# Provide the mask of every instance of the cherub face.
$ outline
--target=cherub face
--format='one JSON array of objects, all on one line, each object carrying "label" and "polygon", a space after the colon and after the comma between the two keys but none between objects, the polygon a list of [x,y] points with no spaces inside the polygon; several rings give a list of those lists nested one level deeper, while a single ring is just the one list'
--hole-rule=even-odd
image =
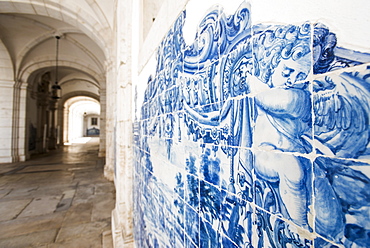
[{"label": "cherub face", "polygon": [[273,74],[271,78],[271,87],[290,87],[301,88],[305,86],[305,82],[299,82],[306,79],[308,75],[310,70],[311,60],[310,54],[308,54],[303,57],[295,61],[291,58],[287,60],[282,59],[279,64],[275,69]]},{"label": "cherub face", "polygon": [[238,68],[235,70],[234,75],[234,84],[241,83],[241,82],[245,83],[247,81],[248,75],[251,75],[252,73],[252,66],[253,68],[252,62],[247,60],[248,59],[243,58]]},{"label": "cherub face", "polygon": [[253,65],[251,61],[245,58],[243,58],[240,62],[238,66],[235,70],[233,74],[233,86],[232,84],[233,89],[232,89],[235,94],[245,91],[246,87],[248,87],[248,82],[252,72]]}]

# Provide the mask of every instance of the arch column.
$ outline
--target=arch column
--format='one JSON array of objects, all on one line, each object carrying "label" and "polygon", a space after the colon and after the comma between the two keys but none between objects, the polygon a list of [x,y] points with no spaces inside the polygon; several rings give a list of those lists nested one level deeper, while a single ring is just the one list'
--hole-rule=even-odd
[{"label": "arch column", "polygon": [[[105,157],[106,153],[106,113],[107,109],[106,104],[106,90],[104,89],[100,89],[100,133],[99,153],[99,157]],[[113,180],[113,177],[110,179]]]},{"label": "arch column", "polygon": [[116,141],[115,130],[115,119],[117,115],[116,112],[116,105],[117,105],[115,101],[116,87],[115,83],[116,81],[113,64],[111,61],[106,61],[106,73],[107,77],[106,84],[106,95],[105,108],[105,139],[106,145],[105,149],[106,155],[106,163],[104,169],[104,174],[107,179],[112,181],[114,180],[115,166],[115,145]]},{"label": "arch column", "polygon": [[[26,161],[26,145],[25,147],[26,139],[26,113],[27,91],[27,85],[28,84],[24,83],[17,87],[14,88],[14,93],[15,101],[19,104],[15,104],[13,110],[13,123],[17,123],[17,125],[13,125],[13,129],[17,128],[17,132],[13,132],[13,162],[22,161]],[[15,98],[18,97],[18,99]]]},{"label": "arch column", "polygon": [[[10,145],[10,149],[11,159],[7,160],[0,159],[1,162],[17,162],[26,160],[25,139],[26,141],[26,109],[27,89],[27,85],[23,83],[8,82],[7,84],[0,84],[0,90],[1,106],[3,106],[1,112],[6,115],[7,121],[2,118],[1,123],[1,133],[6,135],[1,138],[2,143],[6,143]],[[9,134],[11,138],[10,138],[9,142],[7,142]],[[12,118],[10,120],[9,115],[11,113]],[[3,145],[1,150],[6,149]],[[0,158],[3,157],[3,153]]]},{"label": "arch column", "polygon": [[63,113],[59,116],[63,117],[61,118],[59,123],[63,123],[63,128],[61,130],[61,134],[59,134],[63,137],[62,139],[62,143],[64,146],[64,143],[68,143],[70,142],[68,138],[69,136],[69,117],[69,108],[65,108],[64,106],[61,106],[62,112]]},{"label": "arch column", "polygon": [[[115,40],[117,51],[116,49],[117,58],[115,62],[116,73],[117,77],[114,85],[115,101],[112,110],[107,103],[107,110],[110,112],[115,109],[115,117],[113,130],[115,139],[114,154],[115,171],[114,178],[116,189],[116,204],[112,214],[112,234],[115,247],[123,247],[127,248],[134,247],[133,230],[133,148],[132,144],[133,140],[133,126],[132,103],[132,78],[133,64],[132,49],[133,43],[132,39],[133,25],[137,25],[133,19],[139,11],[136,8],[140,1],[125,0],[117,2],[116,23],[116,32],[117,36]],[[107,90],[109,84],[107,80]]]}]

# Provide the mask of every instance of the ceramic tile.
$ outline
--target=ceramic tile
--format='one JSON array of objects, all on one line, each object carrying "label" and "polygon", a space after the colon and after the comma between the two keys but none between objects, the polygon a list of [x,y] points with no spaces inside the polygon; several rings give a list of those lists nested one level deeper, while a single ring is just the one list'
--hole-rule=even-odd
[{"label": "ceramic tile", "polygon": [[306,229],[310,229],[308,221],[310,213],[309,208],[312,203],[312,164],[310,160],[305,158],[289,154],[274,152],[267,152],[255,152],[254,169],[256,178],[254,187],[255,203],[262,208],[270,213],[277,214],[291,220],[296,224]]},{"label": "ceramic tile", "polygon": [[176,173],[176,185],[174,189],[175,195],[176,198],[184,200],[185,198],[185,184],[184,179],[185,181],[185,175],[187,175],[183,172],[180,171]]},{"label": "ceramic tile", "polygon": [[[140,93],[143,102],[138,103],[141,113],[134,125],[135,163],[135,240],[143,247],[256,247],[296,247],[327,246],[364,247],[368,245],[369,221],[366,215],[369,208],[368,186],[369,182],[368,150],[369,132],[368,128],[370,67],[360,64],[366,61],[367,55],[337,47],[332,42],[336,36],[321,24],[259,24],[252,27],[250,23],[251,6],[243,0],[236,9],[238,0],[232,0],[234,14],[220,6],[212,6],[205,15],[201,13],[205,3],[189,1],[189,12],[202,14],[194,28],[194,39],[185,41],[183,29],[196,16],[187,16],[186,11],[181,14],[158,47],[155,74],[148,77],[146,91]],[[327,157],[358,159],[356,161],[340,160]],[[313,173],[311,160],[315,160],[315,178]],[[326,73],[324,78],[314,74]],[[311,237],[318,236],[313,245]],[[317,199],[313,203],[313,190]]]},{"label": "ceramic tile", "polygon": [[186,176],[185,189],[185,202],[191,206],[197,211],[198,211],[199,207],[200,194],[199,189],[199,179],[195,176],[191,174],[187,174]]},{"label": "ceramic tile", "polygon": [[184,247],[187,248],[198,248],[198,246],[193,243],[191,239],[192,238],[190,238],[186,236],[185,241]]},{"label": "ceramic tile", "polygon": [[185,224],[185,204],[184,200],[175,197],[174,201],[174,205],[173,212],[175,216],[176,225],[177,227],[176,231],[179,233],[182,233],[185,227],[184,222]]},{"label": "ceramic tile", "polygon": [[[206,222],[210,223],[210,225],[216,224],[219,223],[220,219],[219,217],[221,212],[221,194],[220,189],[204,181],[200,181],[200,202],[199,206],[200,208],[199,212],[202,217],[202,219],[201,223]],[[204,225],[203,228],[207,228]]]},{"label": "ceramic tile", "polygon": [[254,124],[253,137],[253,146],[260,148],[258,149],[277,150],[288,152],[310,153],[312,151],[311,138],[312,129],[311,110],[311,96],[308,79],[311,72],[311,41],[310,24],[306,23],[299,26],[295,25],[257,25],[253,27],[254,34],[253,39],[254,79],[250,89],[251,93],[255,92],[253,110],[256,114],[253,120]]},{"label": "ceramic tile", "polygon": [[337,37],[335,33],[331,31],[329,27],[322,23],[317,23],[314,25],[313,46],[313,59],[314,63],[313,70],[315,74],[320,74],[341,69],[344,68],[351,67],[365,63],[370,62],[370,53],[363,53],[342,47],[337,46]]},{"label": "ceramic tile", "polygon": [[254,209],[250,203],[241,199],[231,199],[227,194],[223,194],[224,198],[221,207],[221,214],[220,218],[221,222],[221,226],[219,231],[223,234],[222,242],[225,247],[235,247],[247,247],[251,244],[252,240],[252,226],[254,225],[253,216]]},{"label": "ceramic tile", "polygon": [[174,226],[173,233],[173,246],[171,247],[185,247],[185,233],[184,228],[179,226],[180,225],[175,224]]},{"label": "ceramic tile", "polygon": [[216,248],[221,247],[220,239],[220,235],[214,227],[216,226],[217,228],[217,225],[211,223],[203,219],[203,220],[200,221],[200,240],[199,247],[202,247],[207,248],[205,247],[212,248]]},{"label": "ceramic tile", "polygon": [[197,247],[199,244],[199,224],[200,226],[199,216],[198,212],[190,206],[186,204],[185,207],[185,231],[192,243],[194,243]]},{"label": "ceramic tile", "polygon": [[226,236],[222,236],[222,247],[238,248],[239,246],[233,242]]},{"label": "ceramic tile", "polygon": [[220,92],[216,90],[219,86],[219,82],[218,78],[220,67],[219,62],[214,62],[206,65],[200,70],[193,74],[184,73],[181,75],[182,79],[181,84],[181,92],[182,94],[184,107],[193,109],[201,114],[206,114],[220,109]]},{"label": "ceramic tile", "polygon": [[[234,155],[228,158],[222,160],[223,162],[221,168],[221,187],[223,191],[225,191],[227,201],[233,202],[239,199],[251,202],[253,201],[252,193],[253,185],[253,156],[252,152],[248,149],[235,148],[231,148]],[[224,153],[221,151],[217,153]],[[230,147],[228,152],[230,153]]]},{"label": "ceramic tile", "polygon": [[264,211],[265,210],[256,209],[256,225],[253,234],[253,247],[298,247],[311,248],[313,243],[311,238],[313,236],[308,232],[299,228],[292,224],[285,221],[284,220]]},{"label": "ceramic tile", "polygon": [[369,130],[370,94],[369,88],[370,82],[370,66],[361,68],[363,69],[343,72],[339,74],[330,74],[325,77],[317,78],[314,82],[314,119],[314,126],[315,144],[317,153],[335,157],[345,158],[368,159],[370,154],[368,149],[370,130]]},{"label": "ceramic tile", "polygon": [[370,176],[370,165],[366,163],[340,159],[335,159],[323,157],[318,157],[315,161],[314,166],[315,178],[314,182],[315,196],[314,206],[316,214],[315,217],[315,231],[327,239],[346,246],[367,247],[370,241],[368,234],[370,233],[370,218],[369,214],[370,206],[369,202]]},{"label": "ceramic tile", "polygon": [[314,247],[331,248],[340,248],[340,246],[338,246],[332,243],[328,242],[328,241],[321,238],[316,238],[314,241]]},{"label": "ceramic tile", "polygon": [[220,178],[221,162],[219,158],[213,154],[210,148],[204,148],[204,152],[201,154],[200,159],[200,178],[209,183],[213,185],[218,186],[220,185]]}]

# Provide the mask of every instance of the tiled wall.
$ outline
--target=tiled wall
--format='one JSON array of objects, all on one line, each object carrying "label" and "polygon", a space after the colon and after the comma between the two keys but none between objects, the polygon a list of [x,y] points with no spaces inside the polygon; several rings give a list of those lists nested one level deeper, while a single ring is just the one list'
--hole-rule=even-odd
[{"label": "tiled wall", "polygon": [[[185,10],[179,17],[158,48],[155,73],[140,76],[148,78],[142,103],[137,101],[135,127],[134,220],[136,247],[349,247],[370,247],[370,179],[369,150],[370,63],[370,54],[361,53],[337,46],[336,35],[330,28],[321,23],[307,23],[281,25],[251,24],[250,15],[252,10],[249,4],[242,2],[235,14],[229,16],[219,7],[212,8],[200,23],[194,42],[190,45],[184,42],[182,28],[187,17]],[[140,86],[135,90],[140,93]]]}]

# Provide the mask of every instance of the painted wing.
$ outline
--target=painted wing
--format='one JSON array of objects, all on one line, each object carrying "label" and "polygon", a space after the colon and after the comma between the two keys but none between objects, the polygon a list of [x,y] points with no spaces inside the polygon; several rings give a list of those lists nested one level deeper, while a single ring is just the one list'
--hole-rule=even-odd
[{"label": "painted wing", "polygon": [[329,155],[334,155],[346,158],[357,158],[364,155],[368,155],[367,147],[369,140],[370,86],[370,77],[368,77],[370,70],[366,74],[352,73],[345,72],[339,75],[333,76],[328,76],[320,80],[314,80],[314,127],[316,147],[318,147],[318,153]]}]

